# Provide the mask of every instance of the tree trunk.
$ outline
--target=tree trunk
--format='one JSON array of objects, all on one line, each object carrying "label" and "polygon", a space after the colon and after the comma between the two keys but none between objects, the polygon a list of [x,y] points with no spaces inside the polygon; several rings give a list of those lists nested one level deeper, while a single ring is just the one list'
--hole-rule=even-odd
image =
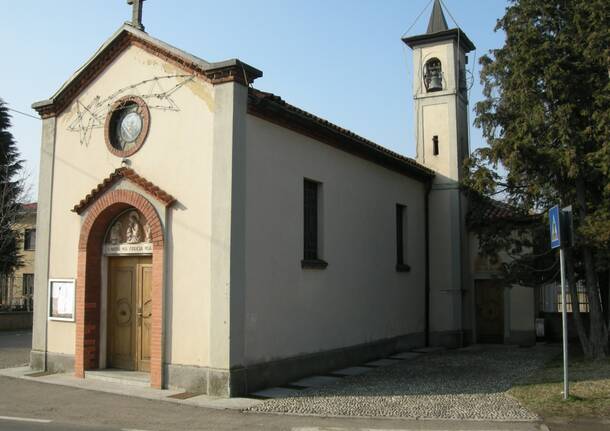
[{"label": "tree trunk", "polygon": [[593,254],[590,248],[586,247],[583,250],[585,265],[587,288],[587,292],[589,301],[590,315],[590,339],[592,351],[590,356],[594,359],[602,359],[606,357],[608,340],[608,330],[601,304],[600,297],[600,290],[596,272],[594,267]]},{"label": "tree trunk", "polygon": [[[608,277],[608,283],[606,287],[606,298],[608,298],[608,302],[606,306],[607,307],[606,314],[608,316],[608,320],[606,324],[606,326],[610,332],[610,270],[605,272]],[[608,337],[608,350],[610,353],[610,334]]]},{"label": "tree trunk", "polygon": [[[585,272],[585,278],[589,303],[589,320],[590,326],[589,331],[590,351],[588,355],[585,351],[586,356],[592,359],[601,359],[605,358],[608,345],[608,331],[602,309],[600,299],[600,290],[594,261],[593,250],[585,244],[582,248],[582,254]],[[580,178],[576,180],[576,192],[577,206],[580,220],[585,220],[587,215],[586,196],[586,190],[584,181]]]},{"label": "tree trunk", "polygon": [[606,325],[610,328],[610,321],[609,304],[610,296],[609,298],[610,290],[610,272],[607,270],[598,273],[598,277],[600,290],[600,296],[601,304]]},{"label": "tree trunk", "polygon": [[589,357],[591,354],[591,350],[590,341],[586,330],[584,324],[580,310],[577,288],[577,283],[574,266],[574,254],[572,250],[568,248],[565,251],[566,276],[572,304],[572,318],[577,331],[578,337],[585,356]]}]

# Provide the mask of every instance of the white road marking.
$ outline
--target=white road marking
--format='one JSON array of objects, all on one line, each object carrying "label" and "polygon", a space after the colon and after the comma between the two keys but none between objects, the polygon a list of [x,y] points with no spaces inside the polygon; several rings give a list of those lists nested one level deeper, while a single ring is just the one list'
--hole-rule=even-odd
[{"label": "white road marking", "polygon": [[[417,431],[413,429],[379,429],[363,428],[359,429],[351,428],[324,427],[321,428],[319,427],[298,427],[296,428],[292,428],[292,431]],[[431,431],[452,431],[447,429],[436,429]],[[494,430],[479,430],[482,431],[494,431]],[[500,431],[502,430],[495,430]]]},{"label": "white road marking", "polygon": [[15,421],[25,422],[42,423],[49,423],[53,421],[51,420],[44,419],[40,419],[26,418],[18,417],[0,416],[0,420]]},{"label": "white road marking", "polygon": [[123,431],[147,431],[149,430],[134,429],[130,429],[124,428],[120,430]]}]

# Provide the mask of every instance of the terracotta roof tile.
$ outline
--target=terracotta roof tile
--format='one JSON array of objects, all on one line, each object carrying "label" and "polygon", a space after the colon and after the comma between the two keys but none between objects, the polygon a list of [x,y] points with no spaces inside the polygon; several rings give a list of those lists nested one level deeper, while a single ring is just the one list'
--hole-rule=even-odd
[{"label": "terracotta roof tile", "polygon": [[470,226],[474,226],[484,222],[485,224],[494,222],[505,221],[517,222],[521,221],[524,222],[537,220],[539,216],[534,214],[527,214],[518,208],[506,203],[479,195],[471,192],[470,197],[470,206],[468,216],[468,222]]},{"label": "terracotta roof tile", "polygon": [[35,202],[32,203],[22,204],[22,208],[26,211],[32,212],[36,212],[37,210],[37,203]]},{"label": "terracotta roof tile", "polygon": [[99,184],[71,210],[79,215],[99,197],[113,186],[117,182],[121,179],[127,180],[137,185],[160,201],[166,206],[172,205],[177,200],[172,196],[151,182],[137,174],[132,168],[122,167],[117,169]]}]

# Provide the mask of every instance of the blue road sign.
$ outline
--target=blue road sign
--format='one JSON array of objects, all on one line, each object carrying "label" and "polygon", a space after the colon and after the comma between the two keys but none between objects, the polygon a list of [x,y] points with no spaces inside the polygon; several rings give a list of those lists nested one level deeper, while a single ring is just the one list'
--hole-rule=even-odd
[{"label": "blue road sign", "polygon": [[559,206],[556,205],[549,210],[550,235],[551,241],[551,248],[553,249],[561,247],[561,236],[560,217],[560,213]]}]

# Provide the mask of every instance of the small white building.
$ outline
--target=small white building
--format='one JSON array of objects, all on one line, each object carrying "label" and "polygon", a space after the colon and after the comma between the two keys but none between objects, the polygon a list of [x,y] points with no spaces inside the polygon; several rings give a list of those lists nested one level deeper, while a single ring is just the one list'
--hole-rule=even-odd
[{"label": "small white building", "polygon": [[413,50],[417,161],[395,153],[252,86],[262,72],[236,59],[212,64],[149,36],[141,25],[141,1],[134,1],[134,21],[121,27],[50,99],[33,104],[43,119],[37,227],[34,334],[31,366],[36,369],[72,371],[81,378],[90,370],[108,368],[149,372],[152,387],[175,387],[228,397],[427,344],[455,347],[481,341],[531,343],[535,341],[533,290],[504,286],[491,269],[476,264],[476,238],[466,230],[467,200],[458,188],[463,160],[469,153],[467,93],[464,82],[465,65],[474,45],[460,29],[448,29],[440,3],[436,1],[427,34],[403,39]]}]

